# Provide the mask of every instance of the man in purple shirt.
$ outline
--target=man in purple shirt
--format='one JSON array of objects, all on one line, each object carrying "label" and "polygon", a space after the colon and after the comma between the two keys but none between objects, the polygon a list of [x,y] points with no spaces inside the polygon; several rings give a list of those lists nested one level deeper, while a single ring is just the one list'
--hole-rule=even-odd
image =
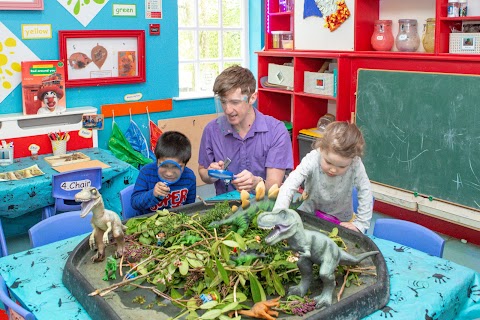
[{"label": "man in purple shirt", "polygon": [[208,170],[213,169],[219,170],[224,169],[224,159],[232,159],[227,171],[233,172],[234,176],[228,191],[232,191],[234,189],[252,191],[260,181],[264,180],[267,190],[274,184],[281,185],[286,169],[293,169],[293,157],[291,140],[284,124],[280,121],[270,116],[266,116],[253,107],[257,97],[256,88],[256,81],[251,71],[240,66],[233,66],[226,69],[216,78],[213,89],[217,106],[221,106],[223,115],[207,124],[202,135],[199,153],[199,173],[202,180],[208,184],[215,183],[216,193],[221,194],[226,192],[224,181],[213,178],[208,175]]}]

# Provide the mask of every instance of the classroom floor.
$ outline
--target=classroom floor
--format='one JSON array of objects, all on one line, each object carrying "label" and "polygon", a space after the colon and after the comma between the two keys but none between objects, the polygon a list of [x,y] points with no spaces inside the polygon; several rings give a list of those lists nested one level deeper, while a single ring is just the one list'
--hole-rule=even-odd
[{"label": "classroom floor", "polygon": [[[447,259],[461,265],[463,265],[479,272],[480,272],[480,246],[468,243],[464,244],[458,239],[441,234],[440,234],[446,241],[444,249],[443,258]],[[15,253],[29,249],[30,246],[28,234],[7,238],[7,245],[9,254]],[[213,185],[207,185],[197,188],[197,195],[204,199],[206,199],[215,195]],[[367,233],[372,234],[374,227],[375,221],[377,218],[388,217],[376,212],[374,212],[371,225],[372,226]]]}]

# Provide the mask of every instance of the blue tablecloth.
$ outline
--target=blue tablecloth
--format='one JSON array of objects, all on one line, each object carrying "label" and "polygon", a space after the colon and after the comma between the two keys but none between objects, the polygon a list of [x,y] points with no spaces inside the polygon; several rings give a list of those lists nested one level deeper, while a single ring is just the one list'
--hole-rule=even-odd
[{"label": "blue tablecloth", "polygon": [[[447,320],[458,319],[464,320],[480,318],[480,274],[470,269],[447,260],[431,256],[422,252],[388,241],[372,237],[372,238],[384,255],[390,276],[390,301],[387,306],[366,317],[365,319],[382,319],[403,320],[422,319]],[[78,243],[88,235],[84,235],[4,257],[0,259],[0,271],[11,291],[31,310],[39,320],[46,319],[90,319],[85,311],[62,283],[63,268],[69,254]]]},{"label": "blue tablecloth", "polygon": [[[41,176],[14,181],[4,181],[0,182],[0,216],[4,225],[4,228],[8,228],[9,220],[26,214],[42,208],[46,206],[54,204],[54,199],[51,195],[52,191],[52,175],[59,173],[51,167],[52,166],[43,159],[47,156],[51,156],[51,154],[38,156],[38,160],[33,160],[28,157],[15,159],[14,163],[5,167],[0,167],[0,172],[13,171],[26,168],[36,164],[45,174]],[[106,208],[111,210],[120,214],[121,210],[121,205],[119,196],[119,192],[127,186],[135,182],[138,175],[138,170],[129,164],[118,159],[107,150],[96,148],[75,150],[85,154],[92,160],[98,160],[110,166],[111,167],[102,169],[102,185],[101,192]]]}]

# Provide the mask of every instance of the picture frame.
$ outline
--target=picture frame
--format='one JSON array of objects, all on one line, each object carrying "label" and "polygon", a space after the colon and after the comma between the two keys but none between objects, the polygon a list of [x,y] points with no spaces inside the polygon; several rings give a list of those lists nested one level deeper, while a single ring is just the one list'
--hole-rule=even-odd
[{"label": "picture frame", "polygon": [[145,62],[145,30],[77,30],[75,31],[67,30],[59,32],[59,42],[60,58],[66,63],[66,87],[96,86],[103,85],[126,84],[146,82]]},{"label": "picture frame", "polygon": [[465,34],[465,36],[462,36],[461,49],[464,50],[475,50],[476,44],[476,39],[475,37],[471,35]]},{"label": "picture frame", "polygon": [[25,0],[19,1],[11,0],[3,1],[5,0],[0,0],[0,10],[43,10],[44,8],[44,0]]},{"label": "picture frame", "polygon": [[104,126],[104,115],[102,114],[83,114],[82,117],[82,128],[86,129],[95,130],[103,130]]}]

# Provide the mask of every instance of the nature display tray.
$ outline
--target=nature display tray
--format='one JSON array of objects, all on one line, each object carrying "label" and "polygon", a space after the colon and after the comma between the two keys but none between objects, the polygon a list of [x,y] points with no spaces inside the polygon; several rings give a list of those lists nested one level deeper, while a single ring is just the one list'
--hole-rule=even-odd
[{"label": "nature display tray", "polygon": [[91,160],[89,159],[91,158],[87,156],[81,152],[75,152],[73,153],[69,153],[62,155],[45,157],[44,160],[52,166],[52,167],[64,165],[77,163],[87,161]]},{"label": "nature display tray", "polygon": [[[82,305],[93,319],[168,319],[179,315],[181,310],[166,300],[159,298],[150,291],[139,289],[128,292],[117,290],[109,293],[103,297],[88,295],[97,289],[106,287],[123,279],[117,274],[117,280],[103,281],[105,262],[97,263],[92,263],[90,259],[96,252],[89,249],[88,236],[74,250],[70,255],[65,266],[63,276],[63,283]],[[352,285],[344,290],[341,300],[328,308],[313,311],[302,317],[280,313],[279,319],[360,319],[385,306],[389,299],[389,279],[383,254],[379,253],[362,261],[359,265],[363,267],[370,266],[375,266],[376,276],[360,274],[360,279],[364,283],[360,286]],[[306,229],[320,229],[329,232],[336,226],[339,230],[339,236],[348,244],[349,252],[354,255],[368,251],[379,251],[374,242],[369,238],[361,234],[319,219],[312,215],[302,213],[302,217]],[[212,208],[211,206],[207,207],[200,201],[171,211],[176,211],[191,214],[204,211]],[[161,301],[163,305],[151,304],[152,309],[132,301],[139,296],[144,296],[146,301]],[[311,287],[312,293],[308,296],[313,297],[321,292],[321,283],[318,279],[318,284],[314,283]],[[116,248],[112,245],[108,245],[105,256],[113,255]],[[335,298],[344,279],[340,278],[335,291]]]}]

